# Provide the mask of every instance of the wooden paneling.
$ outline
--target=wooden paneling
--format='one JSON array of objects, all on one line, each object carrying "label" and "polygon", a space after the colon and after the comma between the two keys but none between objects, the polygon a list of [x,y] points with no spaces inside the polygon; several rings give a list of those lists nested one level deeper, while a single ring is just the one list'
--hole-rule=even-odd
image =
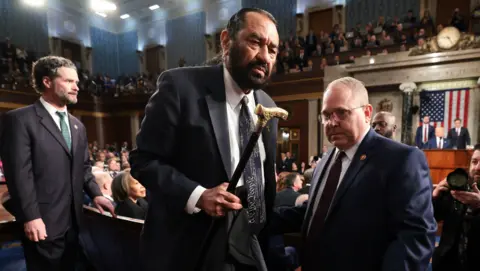
[{"label": "wooden paneling", "polygon": [[450,23],[455,8],[459,8],[461,14],[465,20],[466,25],[468,26],[468,21],[470,17],[470,0],[458,0],[454,1],[450,0],[437,0],[437,6],[436,17],[434,20],[435,25],[442,24],[447,27]]},{"label": "wooden paneling", "polygon": [[81,121],[84,125],[86,129],[87,137],[88,142],[90,143],[94,141],[98,141],[99,139],[97,135],[96,118],[92,116],[82,116],[81,119]]},{"label": "wooden paneling", "polygon": [[81,49],[81,45],[79,44],[64,40],[61,40],[62,56],[73,61],[75,63],[82,63]]},{"label": "wooden paneling", "polygon": [[472,151],[462,150],[424,150],[429,165],[432,182],[435,184],[439,183],[442,180],[447,177],[448,174],[457,168],[463,168],[468,170],[468,168],[472,153]]},{"label": "wooden paneling", "polygon": [[326,9],[309,13],[309,29],[313,29],[315,34],[316,34],[318,39],[321,37],[319,37],[320,31],[324,31],[328,33],[330,33],[332,29],[333,15],[333,8],[328,8],[330,9]]},{"label": "wooden paneling", "polygon": [[160,60],[161,50],[162,46],[159,46],[161,45],[146,49],[146,58],[145,56],[146,62],[146,68],[148,73],[151,74],[156,74],[160,72]]},{"label": "wooden paneling", "polygon": [[105,144],[110,144],[117,143],[117,146],[120,146],[122,142],[127,141],[131,147],[131,125],[129,116],[115,116],[103,118],[104,136],[104,140]]},{"label": "wooden paneling", "polygon": [[[301,162],[308,162],[308,128],[309,130],[308,121],[308,101],[303,100],[301,101],[297,101],[283,102],[277,103],[277,106],[283,108],[290,112],[289,117],[287,121],[279,120],[279,128],[284,127],[293,129],[297,128],[300,129],[299,151],[296,155],[298,165],[299,167]],[[277,154],[278,157],[281,154]]]}]

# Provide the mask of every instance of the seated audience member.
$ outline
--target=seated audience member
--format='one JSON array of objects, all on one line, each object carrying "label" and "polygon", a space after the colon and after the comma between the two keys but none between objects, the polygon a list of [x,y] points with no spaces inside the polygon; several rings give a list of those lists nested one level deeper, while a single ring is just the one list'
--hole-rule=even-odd
[{"label": "seated audience member", "polygon": [[96,171],[98,172],[93,172],[94,177],[95,175],[95,180],[101,191],[102,195],[114,203],[114,199],[112,197],[112,182],[113,180],[111,176],[106,172],[102,172]]},{"label": "seated audience member", "polygon": [[295,202],[300,193],[297,192],[302,188],[302,181],[299,173],[293,172],[286,176],[285,181],[286,188],[284,190],[277,192],[274,207],[281,207],[285,206],[287,207],[291,207],[295,206]]},{"label": "seated audience member", "polygon": [[120,166],[116,159],[117,158],[109,158],[107,163],[108,171],[110,175],[113,178],[117,175],[120,170]]},{"label": "seated audience member", "polygon": [[[318,161],[318,156],[315,156],[314,159],[313,159],[311,164],[314,164],[315,166],[306,170],[304,174],[304,184],[303,188],[299,189],[297,192],[300,194],[309,194],[309,192],[311,185],[311,181],[313,178],[314,169],[316,166],[317,161]],[[317,160],[316,161],[315,158],[316,157]],[[298,198],[297,199],[298,201]]]},{"label": "seated audience member", "polygon": [[428,142],[427,145],[427,149],[450,149],[450,144],[449,140],[446,139],[445,136],[443,127],[436,127],[435,130],[435,137],[431,138]]},{"label": "seated audience member", "polygon": [[120,172],[114,179],[112,185],[112,190],[113,198],[117,204],[115,211],[116,215],[124,216],[137,219],[145,219],[146,214],[148,207],[148,202],[144,199],[146,196],[146,189],[135,179],[131,176],[129,168],[127,170]]},{"label": "seated audience member", "polygon": [[454,191],[450,189],[446,179],[440,182],[434,190],[432,195],[433,199],[435,220],[439,221],[443,221],[443,228],[439,246],[435,249],[432,260],[432,270],[441,271],[461,270],[468,271],[480,270],[480,261],[477,259],[480,252],[480,192],[477,186],[480,181],[480,143],[474,147],[474,151],[470,161],[469,172],[469,191]]}]

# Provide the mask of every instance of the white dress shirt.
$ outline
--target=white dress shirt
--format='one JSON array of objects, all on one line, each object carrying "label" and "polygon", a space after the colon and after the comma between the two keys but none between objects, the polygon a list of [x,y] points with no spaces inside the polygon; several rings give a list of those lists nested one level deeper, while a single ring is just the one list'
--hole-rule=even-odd
[{"label": "white dress shirt", "polygon": [[444,143],[443,138],[439,137],[436,137],[436,141],[437,145],[436,147],[439,149],[443,149],[443,147]]},{"label": "white dress shirt", "polygon": [[[349,167],[353,158],[354,157],[359,146],[364,139],[367,133],[369,132],[370,128],[364,132],[364,133],[359,141],[349,149],[344,151],[345,155],[342,160],[342,167],[337,188],[339,187],[343,179],[343,178]],[[340,152],[339,148],[335,148],[334,156],[329,162],[320,183],[320,187],[318,189],[318,193],[315,195],[313,195],[315,198],[313,209],[312,218],[315,213],[319,203],[321,196],[323,193],[330,170]],[[310,219],[309,224],[309,229],[311,224],[314,219]],[[326,155],[323,159],[329,159]]]},{"label": "white dress shirt", "polygon": [[63,109],[58,109],[53,106],[43,99],[43,97],[40,97],[40,101],[44,107],[53,119],[55,123],[61,132],[61,129],[60,118],[56,112],[65,112],[66,114],[66,116],[65,121],[68,128],[68,133],[71,139],[71,136],[69,122],[68,113],[66,107]]},{"label": "white dress shirt", "polygon": [[[241,101],[245,95],[248,99],[248,108],[255,124],[258,118],[258,116],[254,113],[256,105],[253,90],[246,94],[243,92],[231,76],[227,69],[224,66],[224,80],[226,95],[226,104],[225,102],[228,126],[230,148],[231,160],[230,158],[231,166],[231,170],[230,175],[234,175],[233,174],[237,165],[240,160],[241,153],[240,149],[239,120],[241,108]],[[207,189],[199,185],[194,190],[187,201],[186,210],[189,214],[195,213],[201,210],[195,207],[202,193]],[[262,183],[265,184],[264,175],[264,168],[263,164],[266,158],[266,154],[262,138],[260,135],[257,143],[259,148],[261,160],[261,171]],[[236,187],[244,185],[243,176],[241,176]],[[229,180],[225,180],[227,183]]]}]

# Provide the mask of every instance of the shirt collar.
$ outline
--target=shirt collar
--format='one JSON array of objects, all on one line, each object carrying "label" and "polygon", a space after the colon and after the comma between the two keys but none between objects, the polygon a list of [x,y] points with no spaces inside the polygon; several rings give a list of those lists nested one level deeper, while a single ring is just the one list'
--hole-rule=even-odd
[{"label": "shirt collar", "polygon": [[[355,154],[359,147],[359,146],[364,139],[367,134],[370,130],[370,129],[371,128],[367,129],[366,130],[363,134],[361,138],[357,143],[347,150],[344,151],[346,155],[347,158],[351,161],[352,161]],[[340,151],[337,147],[335,157],[337,156]]]},{"label": "shirt collar", "polygon": [[67,113],[67,110],[65,106],[65,109],[58,109],[56,108],[52,105],[46,101],[45,100],[43,97],[40,97],[40,101],[50,115],[55,115],[57,111],[58,112],[63,112]]},{"label": "shirt collar", "polygon": [[224,74],[224,80],[226,95],[226,99],[228,104],[234,109],[238,106],[245,95],[248,97],[250,103],[254,97],[253,96],[253,91],[250,91],[249,94],[245,94],[234,80],[228,70],[225,66],[223,66]]}]

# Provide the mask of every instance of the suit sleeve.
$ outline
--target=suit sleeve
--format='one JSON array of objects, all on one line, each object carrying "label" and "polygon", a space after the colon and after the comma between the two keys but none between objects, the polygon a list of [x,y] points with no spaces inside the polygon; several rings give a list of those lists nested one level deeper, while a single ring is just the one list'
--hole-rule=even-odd
[{"label": "suit sleeve", "polygon": [[417,127],[415,138],[415,143],[417,147],[418,147],[422,146],[420,145],[421,141],[421,130]]},{"label": "suit sleeve", "polygon": [[37,200],[36,190],[32,172],[31,143],[30,136],[23,120],[18,119],[14,114],[6,114],[2,123],[3,127],[2,137],[0,142],[1,146],[1,154],[7,186],[14,208],[13,213],[17,220],[23,223],[37,219],[41,217]]},{"label": "suit sleeve", "polygon": [[452,129],[450,129],[447,134],[447,138],[450,142],[452,139]]},{"label": "suit sleeve", "polygon": [[268,232],[272,235],[276,235],[288,233],[296,233],[301,231],[308,203],[306,200],[301,206],[291,207],[280,207],[274,208],[268,226]]},{"label": "suit sleeve", "polygon": [[434,212],[432,202],[432,185],[430,177],[429,170],[424,154],[419,149],[410,149],[408,154],[403,157],[398,167],[388,178],[387,201],[390,217],[388,223],[391,230],[392,240],[385,253],[383,260],[382,270],[426,270],[429,264],[430,259],[433,253],[437,226],[434,216]]},{"label": "suit sleeve", "polygon": [[145,110],[145,116],[136,139],[137,148],[130,153],[131,174],[151,192],[164,198],[168,204],[167,208],[174,212],[184,212],[186,206],[192,192],[197,188],[198,184],[187,177],[173,166],[172,162],[175,158],[174,154],[176,142],[179,135],[179,124],[181,116],[180,100],[172,79],[168,72],[164,72],[158,80],[157,87],[157,91],[153,94],[148,103]]},{"label": "suit sleeve", "polygon": [[93,199],[97,196],[102,196],[102,194],[93,174],[89,157],[88,149],[88,145],[86,133],[85,128],[84,129],[85,146],[84,155],[84,163],[83,161],[84,169],[84,184],[83,186],[84,190],[88,195],[91,199]]}]

